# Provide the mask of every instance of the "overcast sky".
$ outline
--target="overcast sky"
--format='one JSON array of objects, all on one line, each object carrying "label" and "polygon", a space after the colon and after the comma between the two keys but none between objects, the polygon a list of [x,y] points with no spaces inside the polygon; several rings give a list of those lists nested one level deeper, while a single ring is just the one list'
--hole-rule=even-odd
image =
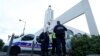
[{"label": "overcast sky", "polygon": [[[46,9],[47,11],[48,5],[52,5],[51,6],[54,11],[54,19],[56,18],[69,9],[82,0],[0,0],[0,39],[3,39],[5,43],[6,41],[7,43],[8,35],[12,35],[10,34],[15,33],[17,35],[21,34],[23,30],[24,24],[24,23],[19,21],[19,19],[23,19],[21,20],[26,21],[26,28],[25,32],[26,34],[29,33],[33,33],[33,34],[43,27],[45,13]],[[76,28],[85,32],[89,33],[88,26],[87,28],[87,23],[85,17],[85,15],[83,15],[79,17],[72,21],[68,23],[65,24],[68,25],[72,27]],[[99,15],[100,11],[100,1],[98,0],[89,0],[93,13],[94,17],[96,21],[97,26],[100,33],[100,24],[99,26],[100,22],[99,24],[100,19],[99,21],[100,17]]]}]

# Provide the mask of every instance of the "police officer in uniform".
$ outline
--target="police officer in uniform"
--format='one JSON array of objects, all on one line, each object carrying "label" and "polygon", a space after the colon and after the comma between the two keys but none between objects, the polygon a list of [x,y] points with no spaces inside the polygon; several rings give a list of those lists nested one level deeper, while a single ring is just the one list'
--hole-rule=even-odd
[{"label": "police officer in uniform", "polygon": [[54,31],[52,34],[52,54],[53,56],[56,52],[56,37]]},{"label": "police officer in uniform", "polygon": [[56,53],[57,51],[57,56],[62,56],[61,50],[63,52],[63,56],[67,55],[66,54],[65,39],[65,31],[67,31],[67,27],[66,29],[62,24],[61,26],[60,21],[57,21],[57,25],[53,28],[55,29],[53,30],[56,36],[56,42],[57,46]]},{"label": "police officer in uniform", "polygon": [[39,37],[39,38],[41,42],[41,56],[48,56],[48,51],[49,41],[49,37],[47,32],[42,32]]}]

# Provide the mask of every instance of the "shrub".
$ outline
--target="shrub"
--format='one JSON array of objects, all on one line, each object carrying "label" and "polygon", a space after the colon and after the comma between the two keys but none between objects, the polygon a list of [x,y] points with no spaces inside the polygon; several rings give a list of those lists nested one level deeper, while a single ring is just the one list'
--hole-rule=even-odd
[{"label": "shrub", "polygon": [[78,37],[75,35],[73,39],[72,37],[72,44],[71,42],[72,46],[72,56],[85,56],[89,54],[100,54],[100,36],[96,36],[92,35],[91,37],[85,34],[80,37]]}]

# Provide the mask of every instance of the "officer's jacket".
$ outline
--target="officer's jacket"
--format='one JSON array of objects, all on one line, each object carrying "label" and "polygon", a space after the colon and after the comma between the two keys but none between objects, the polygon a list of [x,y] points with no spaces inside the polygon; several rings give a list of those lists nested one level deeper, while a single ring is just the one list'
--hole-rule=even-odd
[{"label": "officer's jacket", "polygon": [[49,37],[47,33],[45,32],[46,33],[42,32],[39,37],[39,38],[43,44],[44,43],[49,42]]},{"label": "officer's jacket", "polygon": [[54,31],[56,35],[63,34],[65,34],[65,31],[67,31],[67,27],[66,29],[63,25],[60,24],[55,26],[53,31]]}]

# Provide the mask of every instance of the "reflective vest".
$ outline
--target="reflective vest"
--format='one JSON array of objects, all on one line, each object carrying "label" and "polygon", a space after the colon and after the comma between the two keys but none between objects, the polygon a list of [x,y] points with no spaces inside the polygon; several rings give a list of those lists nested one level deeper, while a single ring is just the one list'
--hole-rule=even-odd
[{"label": "reflective vest", "polygon": [[56,38],[55,33],[52,33],[52,38]]}]

